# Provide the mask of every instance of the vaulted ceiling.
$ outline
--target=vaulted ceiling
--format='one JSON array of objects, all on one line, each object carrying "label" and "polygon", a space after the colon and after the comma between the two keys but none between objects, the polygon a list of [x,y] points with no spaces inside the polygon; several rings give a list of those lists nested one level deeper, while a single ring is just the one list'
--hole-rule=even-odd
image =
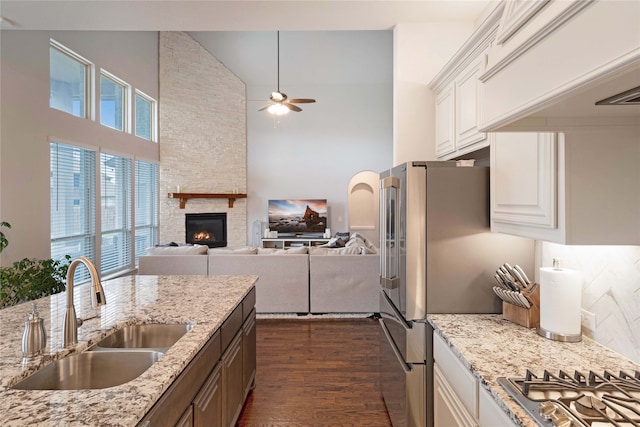
[{"label": "vaulted ceiling", "polygon": [[9,30],[170,31],[186,31],[247,84],[248,88],[259,86],[260,97],[268,97],[269,91],[262,94],[264,86],[272,86],[275,91],[277,69],[276,30],[281,30],[280,49],[280,80],[283,91],[289,86],[370,84],[378,84],[392,81],[392,38],[389,33],[396,24],[455,21],[475,22],[489,6],[497,4],[496,0],[356,1],[310,1],[306,0],[262,1],[235,0],[227,1],[203,0],[132,0],[128,1],[110,0],[68,1],[50,0],[42,1],[2,0],[0,6],[1,28]]},{"label": "vaulted ceiling", "polygon": [[127,1],[115,0],[55,0],[47,1],[3,0],[0,9],[3,29],[11,28],[33,30],[139,30],[194,31],[337,30],[388,30],[398,23],[440,22],[445,21],[474,21],[489,3],[498,4],[497,0],[482,0],[370,1],[364,0],[338,1],[286,0],[282,1],[260,0],[229,0],[225,1],[209,0],[131,0]]}]

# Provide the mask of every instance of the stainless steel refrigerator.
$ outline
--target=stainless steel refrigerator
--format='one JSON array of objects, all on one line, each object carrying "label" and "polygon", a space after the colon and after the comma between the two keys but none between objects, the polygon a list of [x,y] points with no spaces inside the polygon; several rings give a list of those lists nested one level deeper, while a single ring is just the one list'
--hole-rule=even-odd
[{"label": "stainless steel refrigerator", "polygon": [[380,374],[382,395],[394,427],[433,427],[433,331],[427,320],[428,313],[501,313],[501,302],[492,291],[495,270],[506,262],[519,265],[527,272],[533,273],[534,245],[533,240],[489,232],[489,171],[487,167],[456,167],[456,162],[410,162],[381,173],[380,209],[381,225],[380,323],[382,330],[380,346]]}]

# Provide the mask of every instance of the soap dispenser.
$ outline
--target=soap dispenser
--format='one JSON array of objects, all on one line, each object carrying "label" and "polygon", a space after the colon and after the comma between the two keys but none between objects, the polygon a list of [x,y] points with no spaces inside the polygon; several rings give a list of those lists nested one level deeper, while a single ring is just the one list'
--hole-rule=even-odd
[{"label": "soap dispenser", "polygon": [[36,304],[33,304],[32,311],[25,322],[25,327],[22,339],[22,349],[23,357],[31,357],[39,355],[44,349],[46,345],[46,331],[44,325],[44,319],[38,315]]}]

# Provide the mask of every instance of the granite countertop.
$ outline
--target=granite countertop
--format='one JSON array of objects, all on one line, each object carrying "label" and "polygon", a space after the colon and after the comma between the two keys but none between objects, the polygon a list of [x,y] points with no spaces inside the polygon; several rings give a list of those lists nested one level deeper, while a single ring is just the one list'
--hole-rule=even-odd
[{"label": "granite countertop", "polygon": [[[103,282],[107,304],[94,309],[91,305],[89,286],[77,286],[74,292],[74,303],[78,317],[84,319],[97,315],[101,317],[88,320],[78,329],[78,345],[70,349],[62,349],[62,328],[66,305],[66,292],[37,300],[39,315],[43,317],[47,334],[46,354],[24,363],[22,359],[21,344],[24,323],[33,306],[31,302],[0,310],[0,426],[85,426],[89,425],[114,426],[134,426],[146,413],[248,293],[257,281],[257,276],[127,276]],[[31,391],[11,389],[12,385],[52,360],[85,350],[111,332],[128,325],[144,323],[188,323],[194,327],[139,377],[122,385],[104,389],[68,391],[37,390]]]},{"label": "granite countertop", "polygon": [[640,365],[586,337],[577,343],[565,343],[549,340],[538,335],[534,329],[529,329],[503,319],[501,315],[447,314],[433,314],[428,317],[435,330],[450,346],[453,351],[479,381],[480,386],[488,390],[498,404],[518,426],[533,427],[539,426],[525,411],[497,382],[497,377],[524,377],[527,369],[540,376],[546,369],[555,374],[561,369],[571,374],[576,370],[587,372],[591,370],[601,374],[605,369],[617,373],[621,370],[640,370]]}]

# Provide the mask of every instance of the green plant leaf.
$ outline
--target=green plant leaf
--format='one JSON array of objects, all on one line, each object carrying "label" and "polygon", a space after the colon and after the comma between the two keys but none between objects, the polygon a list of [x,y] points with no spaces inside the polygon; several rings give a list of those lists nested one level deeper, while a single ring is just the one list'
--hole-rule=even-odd
[{"label": "green plant leaf", "polygon": [[63,260],[55,260],[51,259],[41,260],[25,258],[19,261],[14,262],[11,267],[0,267],[0,308],[11,306],[16,304],[50,295],[64,291],[66,287],[66,276],[71,259],[70,255],[66,255]]}]

